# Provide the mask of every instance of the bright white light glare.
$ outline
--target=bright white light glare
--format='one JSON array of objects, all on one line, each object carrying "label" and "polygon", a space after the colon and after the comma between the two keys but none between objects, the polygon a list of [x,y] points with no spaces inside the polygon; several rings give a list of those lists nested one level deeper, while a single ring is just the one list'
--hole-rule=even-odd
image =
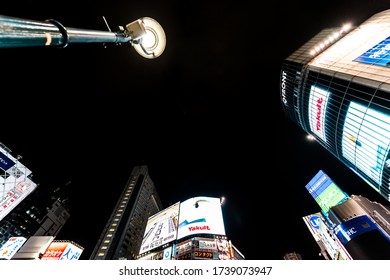
[{"label": "bright white light glare", "polygon": [[144,17],[139,19],[143,25],[145,29],[146,34],[142,36],[141,40],[140,40],[139,44],[134,44],[134,49],[142,56],[146,58],[155,58],[161,55],[165,48],[166,42],[166,38],[165,33],[163,29],[159,23],[153,19],[149,17]]},{"label": "bright white light glare", "polygon": [[306,136],[308,140],[313,141],[315,140],[315,137],[309,134]]},{"label": "bright white light glare", "polygon": [[348,24],[344,24],[342,27],[342,32],[347,32],[352,28],[352,24],[350,23],[346,23]]}]

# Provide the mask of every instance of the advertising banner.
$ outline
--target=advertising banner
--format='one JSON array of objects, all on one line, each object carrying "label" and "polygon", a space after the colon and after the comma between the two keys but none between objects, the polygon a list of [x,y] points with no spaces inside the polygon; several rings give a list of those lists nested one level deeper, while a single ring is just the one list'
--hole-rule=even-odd
[{"label": "advertising banner", "polygon": [[348,198],[348,197],[321,169],[309,182],[306,186],[306,188],[324,212],[327,213],[331,207],[336,205]]},{"label": "advertising banner", "polygon": [[185,201],[180,204],[180,211],[178,233],[178,239],[191,235],[196,234],[206,234],[225,235],[225,231],[222,212],[220,201],[220,198],[206,197],[195,197],[189,199]]},{"label": "advertising banner", "polygon": [[0,259],[6,259],[8,260],[12,258],[15,254],[22,246],[26,241],[27,239],[24,237],[10,237],[7,242],[1,247],[0,252]]},{"label": "advertising banner", "polygon": [[179,202],[161,211],[150,217],[147,222],[143,239],[141,245],[139,254],[141,254],[148,251],[161,246],[176,239],[177,235],[178,222],[179,208],[180,203]]}]

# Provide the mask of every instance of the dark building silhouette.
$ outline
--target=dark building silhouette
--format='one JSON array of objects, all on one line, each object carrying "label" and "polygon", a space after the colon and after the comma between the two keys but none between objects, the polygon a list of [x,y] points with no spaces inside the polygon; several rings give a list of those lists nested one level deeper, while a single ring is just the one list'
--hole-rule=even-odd
[{"label": "dark building silhouette", "polygon": [[283,258],[285,260],[302,260],[302,258],[300,254],[295,252],[289,252],[291,253],[286,253]]},{"label": "dark building silhouette", "polygon": [[39,186],[4,218],[0,222],[0,248],[10,237],[23,237],[28,238],[32,236],[56,236],[63,227],[70,216],[69,209],[69,203],[67,189],[70,182],[61,187],[57,188],[53,191],[45,190]]},{"label": "dark building silhouette", "polygon": [[135,259],[138,255],[147,221],[150,216],[160,211],[163,207],[153,182],[149,175],[147,166],[135,166],[130,177],[106,225],[103,230],[99,239],[90,257],[90,260],[102,260]]}]

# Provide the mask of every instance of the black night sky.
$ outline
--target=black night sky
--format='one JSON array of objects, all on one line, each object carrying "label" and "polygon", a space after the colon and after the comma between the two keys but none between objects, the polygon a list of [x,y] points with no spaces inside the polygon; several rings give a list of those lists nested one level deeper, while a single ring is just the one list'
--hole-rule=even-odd
[{"label": "black night sky", "polygon": [[279,77],[282,61],[323,28],[339,26],[347,22],[357,25],[376,13],[389,8],[387,1],[289,1],[273,1],[264,6],[255,1],[128,1],[116,0],[103,2],[70,0],[65,3],[42,0],[23,0],[2,5],[0,14],[39,21],[54,19],[68,27],[107,31],[103,16],[113,30],[141,17],[151,17],[158,21],[166,32],[167,44],[164,54],[153,60],[144,59],[128,46],[93,44],[70,44],[66,48],[38,47],[0,49],[2,90],[2,131],[0,141],[15,153],[23,156],[22,163],[32,170],[34,181],[44,188],[59,186],[71,181],[71,217],[58,238],[72,240],[85,248],[81,258],[88,259],[113,208],[135,165],[145,164],[165,206],[196,196],[226,196],[223,212],[227,236],[248,260],[282,259],[286,252],[297,251],[306,259],[323,259],[318,256],[319,249],[301,218],[321,210],[304,187],[321,168],[347,193],[360,195],[389,206],[386,201],[318,144],[306,141],[306,135],[284,115],[279,97]]}]

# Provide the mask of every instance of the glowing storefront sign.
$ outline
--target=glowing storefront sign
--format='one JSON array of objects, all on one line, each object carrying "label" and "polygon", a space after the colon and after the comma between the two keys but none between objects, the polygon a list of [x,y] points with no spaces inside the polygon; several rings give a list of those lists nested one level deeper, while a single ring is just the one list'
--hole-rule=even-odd
[{"label": "glowing storefront sign", "polygon": [[328,212],[330,207],[337,205],[348,197],[321,169],[309,182],[306,186],[306,188],[324,212],[324,214]]},{"label": "glowing storefront sign", "polygon": [[326,142],[325,125],[325,116],[327,105],[329,94],[329,92],[323,89],[313,85],[311,87],[309,101],[309,109],[308,116],[310,124],[310,130],[325,142]]},{"label": "glowing storefront sign", "polygon": [[52,242],[41,258],[41,260],[78,260],[83,250],[82,248],[78,247],[73,244],[69,242]]},{"label": "glowing storefront sign", "polygon": [[373,230],[377,230],[378,228],[374,222],[373,222],[369,216],[365,215],[361,216],[359,216],[351,219],[339,225],[335,228],[335,233],[338,238],[344,246],[351,240],[357,236],[358,236],[366,232]]}]

